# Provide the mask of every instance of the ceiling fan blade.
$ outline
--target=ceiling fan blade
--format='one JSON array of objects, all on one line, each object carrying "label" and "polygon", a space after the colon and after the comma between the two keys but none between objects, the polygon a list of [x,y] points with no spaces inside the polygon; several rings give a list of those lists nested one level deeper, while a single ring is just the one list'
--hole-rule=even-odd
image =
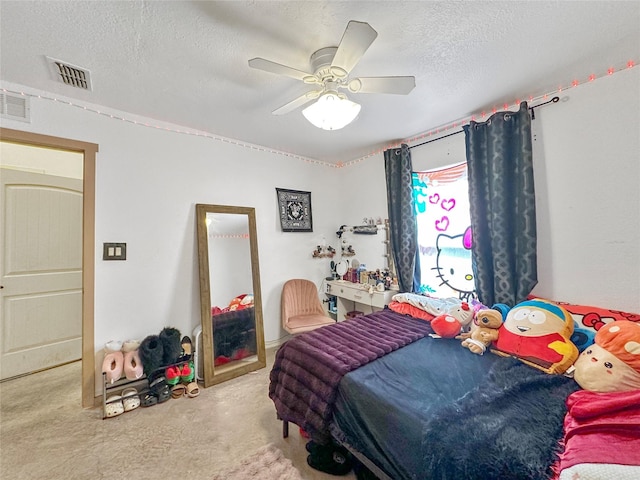
[{"label": "ceiling fan blade", "polygon": [[283,115],[288,113],[306,104],[319,97],[323,92],[323,90],[313,90],[302,95],[290,102],[280,107],[272,112],[273,115]]},{"label": "ceiling fan blade", "polygon": [[339,77],[346,77],[355,66],[375,39],[377,37],[377,33],[368,23],[355,21],[350,21],[346,28],[331,65],[331,71]]},{"label": "ceiling fan blade", "polygon": [[309,82],[309,78],[315,78],[312,74],[268,60],[261,58],[254,58],[248,61],[250,67],[258,69],[272,73],[286,76],[309,83],[316,83],[314,82]]},{"label": "ceiling fan blade", "polygon": [[348,89],[353,93],[373,93],[394,94],[405,95],[411,92],[415,86],[415,77],[411,76],[390,76],[388,77],[361,77],[352,79],[348,84]]}]

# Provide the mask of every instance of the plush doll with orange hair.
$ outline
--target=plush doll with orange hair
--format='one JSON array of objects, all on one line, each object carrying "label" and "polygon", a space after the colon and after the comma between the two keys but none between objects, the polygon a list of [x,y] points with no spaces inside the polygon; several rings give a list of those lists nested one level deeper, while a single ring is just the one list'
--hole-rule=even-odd
[{"label": "plush doll with orange hair", "polygon": [[640,479],[640,323],[624,320],[608,323],[599,329],[595,336],[595,343],[584,350],[574,364],[574,379],[583,390],[576,391],[566,399],[567,413],[564,420],[564,451],[560,454],[557,469],[560,473],[559,480],[569,480],[583,478]]},{"label": "plush doll with orange hair", "polygon": [[626,391],[640,389],[640,323],[628,321],[615,321],[607,324],[598,331],[595,337],[595,343],[584,350],[575,363],[574,379],[583,389],[601,393],[606,392]]},{"label": "plush doll with orange hair", "polygon": [[240,310],[253,306],[253,300],[254,298],[252,294],[241,294],[230,301],[228,308],[229,311]]}]

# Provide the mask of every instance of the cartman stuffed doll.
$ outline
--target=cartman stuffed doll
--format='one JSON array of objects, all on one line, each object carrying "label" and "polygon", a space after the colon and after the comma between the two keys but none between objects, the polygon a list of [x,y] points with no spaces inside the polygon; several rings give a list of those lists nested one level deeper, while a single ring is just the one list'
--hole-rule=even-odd
[{"label": "cartman stuffed doll", "polygon": [[570,340],[574,327],[572,315],[562,307],[549,301],[538,299],[532,299],[520,303],[508,311],[506,318],[498,333],[498,339],[493,342],[493,352],[505,356],[514,356],[532,366],[551,374],[562,374],[574,363],[579,354],[577,347]]}]

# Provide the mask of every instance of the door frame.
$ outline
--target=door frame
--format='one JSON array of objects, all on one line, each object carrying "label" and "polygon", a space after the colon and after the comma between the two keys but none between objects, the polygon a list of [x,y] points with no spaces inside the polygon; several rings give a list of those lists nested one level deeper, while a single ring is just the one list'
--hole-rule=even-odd
[{"label": "door frame", "polygon": [[98,145],[92,143],[4,128],[0,128],[0,141],[83,153],[83,211],[82,216],[83,220],[82,284],[82,408],[92,408],[96,403],[95,389],[95,350],[94,327],[95,277],[95,164]]}]

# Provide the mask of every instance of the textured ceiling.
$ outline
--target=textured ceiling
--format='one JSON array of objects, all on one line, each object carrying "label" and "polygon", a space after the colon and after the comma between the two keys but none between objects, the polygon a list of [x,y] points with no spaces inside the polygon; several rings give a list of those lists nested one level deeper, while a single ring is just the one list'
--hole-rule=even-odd
[{"label": "textured ceiling", "polygon": [[[103,106],[321,161],[345,162],[367,156],[389,145],[484,111],[554,91],[575,81],[585,82],[591,74],[603,77],[609,67],[624,68],[628,61],[640,62],[640,1],[468,1],[464,2],[400,1],[54,1],[0,1],[0,81],[14,83],[84,102]],[[379,35],[352,72],[353,76],[415,75],[417,87],[408,95],[350,94],[350,98],[363,106],[357,121],[341,130],[329,132],[317,129],[305,120],[300,109],[281,117],[270,113],[311,88],[298,81],[247,67],[249,58],[261,57],[309,72],[309,56],[319,48],[338,45],[349,19],[368,22]],[[84,91],[55,81],[46,63],[46,55],[90,70],[94,90]]]}]

